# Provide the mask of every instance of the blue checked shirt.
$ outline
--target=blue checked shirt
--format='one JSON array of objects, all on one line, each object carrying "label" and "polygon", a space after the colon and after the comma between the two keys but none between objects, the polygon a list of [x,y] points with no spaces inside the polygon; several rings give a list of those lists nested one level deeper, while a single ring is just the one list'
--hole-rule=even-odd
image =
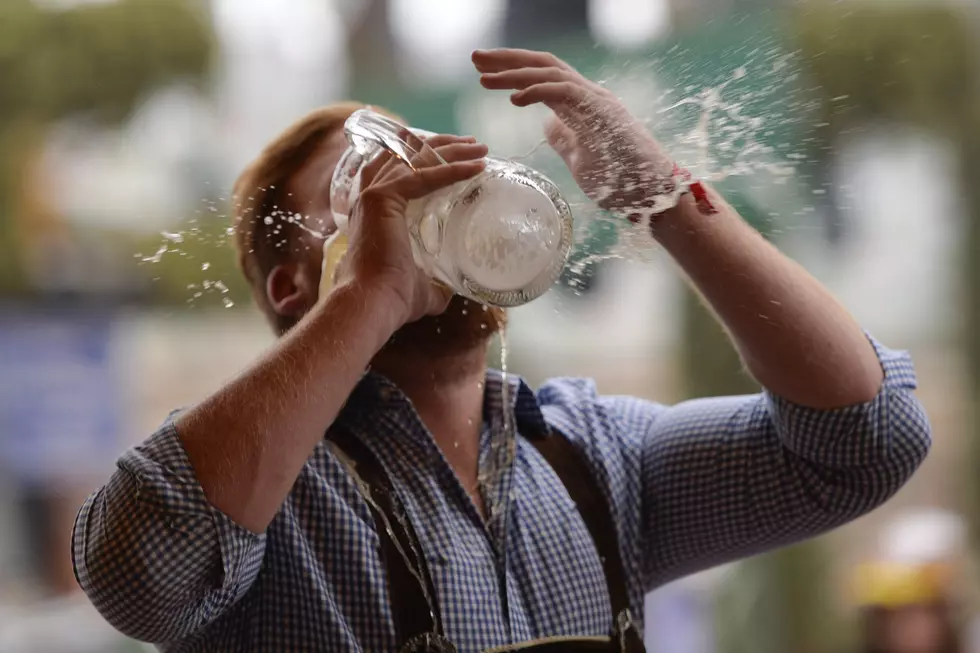
[{"label": "blue checked shirt", "polygon": [[[695,400],[670,407],[635,398],[600,396],[591,380],[553,379],[535,393],[515,379],[511,395],[518,431],[531,434],[550,424],[584,451],[613,511],[634,614],[641,617],[644,593],[671,579],[812,536],[849,521],[881,504],[909,478],[929,449],[931,427],[914,393],[915,377],[909,356],[875,345],[887,376],[879,397],[864,405],[829,412],[802,408],[770,394]],[[250,533],[208,503],[170,420],[152,436],[120,458],[117,472],[80,509],[72,539],[77,580],[105,618],[122,632],[171,652],[260,651],[395,651],[397,646],[374,520],[354,483],[326,440],[316,447],[276,518],[263,534]],[[384,379],[368,374],[359,385],[338,419],[371,449],[387,469],[417,531],[431,571],[448,636],[466,653],[544,636],[608,634],[612,620],[601,564],[586,528],[559,479],[524,437],[518,437],[515,459],[484,491],[492,518],[485,522],[406,398]],[[486,417],[501,416],[501,376],[491,371],[486,384]],[[480,465],[487,465],[495,452],[493,419],[486,419]]]}]

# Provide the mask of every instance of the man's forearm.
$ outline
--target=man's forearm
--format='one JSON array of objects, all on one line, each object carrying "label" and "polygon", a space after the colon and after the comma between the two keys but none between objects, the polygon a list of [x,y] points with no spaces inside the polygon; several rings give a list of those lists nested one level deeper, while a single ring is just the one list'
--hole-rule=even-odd
[{"label": "man's forearm", "polygon": [[289,333],[247,371],[176,420],[177,431],[206,496],[213,505],[241,525],[256,533],[264,531],[279,509],[309,456],[341,409],[370,362],[396,326],[384,304],[375,294],[364,292],[352,285],[336,288]]},{"label": "man's forearm", "polygon": [[690,194],[683,197],[679,206],[658,218],[654,231],[658,240],[675,259],[726,326],[752,375],[769,390],[795,403],[815,408],[838,408],[871,400],[879,391],[884,374],[873,348],[854,319],[820,283],[798,264],[784,256],[751,227],[716,193],[709,189],[710,199],[719,212],[709,215],[703,214]]}]

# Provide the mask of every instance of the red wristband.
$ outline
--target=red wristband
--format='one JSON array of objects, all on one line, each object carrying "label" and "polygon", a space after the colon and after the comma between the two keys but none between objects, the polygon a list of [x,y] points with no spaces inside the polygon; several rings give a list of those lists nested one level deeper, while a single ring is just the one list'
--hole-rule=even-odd
[{"label": "red wristband", "polygon": [[[672,178],[679,178],[688,185],[681,195],[691,193],[695,199],[698,209],[702,214],[709,215],[717,213],[717,210],[709,199],[707,189],[701,181],[696,181],[692,182],[692,174],[686,169],[682,168],[675,163],[672,173]],[[642,218],[642,214],[638,213],[633,213],[628,216],[630,221],[634,223],[639,223]],[[650,216],[651,222],[662,215],[667,212],[664,211]]]},{"label": "red wristband", "polygon": [[691,182],[692,176],[689,171],[680,167],[675,162],[673,176],[676,177],[681,176],[688,183],[688,191],[692,194],[701,213],[708,215],[717,213],[717,210],[709,198],[707,189],[701,181],[697,181]]}]

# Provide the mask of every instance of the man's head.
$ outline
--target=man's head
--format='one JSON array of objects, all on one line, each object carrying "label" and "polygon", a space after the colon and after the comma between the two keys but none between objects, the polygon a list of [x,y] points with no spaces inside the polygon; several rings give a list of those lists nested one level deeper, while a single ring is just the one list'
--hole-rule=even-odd
[{"label": "man's head", "polygon": [[[319,109],[299,120],[269,144],[238,178],[234,188],[234,215],[235,241],[240,267],[250,284],[255,301],[279,335],[286,333],[316,302],[321,270],[323,238],[336,230],[329,203],[329,190],[334,169],[347,146],[343,128],[346,118],[365,105],[346,101]],[[503,312],[487,309],[456,296],[445,314],[436,318],[427,318],[401,328],[389,344],[389,348],[410,348],[425,356],[451,355],[484,343],[504,322]],[[397,120],[392,113],[372,108]]]}]

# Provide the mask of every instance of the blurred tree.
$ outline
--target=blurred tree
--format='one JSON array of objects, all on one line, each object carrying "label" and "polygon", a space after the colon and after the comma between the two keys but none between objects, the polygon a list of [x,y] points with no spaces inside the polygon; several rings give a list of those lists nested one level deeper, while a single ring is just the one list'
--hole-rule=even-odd
[{"label": "blurred tree", "polygon": [[61,229],[32,182],[36,163],[49,124],[69,116],[84,116],[100,123],[117,124],[126,119],[132,109],[156,88],[183,79],[201,80],[208,70],[213,41],[205,6],[195,0],[117,0],[113,2],[80,5],[69,9],[44,8],[31,0],[3,0],[0,4],[0,294],[22,293],[30,290],[25,273],[25,253],[34,238],[43,236],[43,231]]},{"label": "blurred tree", "polygon": [[836,603],[831,583],[826,579],[831,562],[821,542],[811,541],[738,563],[726,577],[717,596],[715,620],[718,650],[724,653],[828,653],[845,650],[844,641],[848,635],[833,607]]},{"label": "blurred tree", "polygon": [[966,293],[963,330],[970,386],[969,394],[971,411],[969,427],[963,431],[969,438],[969,454],[964,461],[963,477],[966,486],[965,490],[967,514],[971,532],[971,541],[975,560],[980,554],[980,449],[980,439],[978,435],[980,420],[980,254],[980,169],[980,101],[977,101],[972,124],[961,137],[962,165],[960,184],[964,194],[964,203],[969,209],[969,219],[964,240],[964,249],[960,254],[964,272],[964,289]]},{"label": "blurred tree", "polygon": [[[809,73],[821,89],[822,135],[816,142],[832,143],[864,124],[883,121],[921,127],[943,136],[958,150],[961,171],[960,186],[967,220],[960,259],[963,263],[965,320],[964,333],[974,410],[980,397],[980,257],[980,118],[980,52],[976,45],[975,23],[964,7],[919,5],[850,7],[813,3],[796,21],[797,38],[808,62]],[[980,484],[976,470],[980,463],[980,440],[975,435],[978,415],[973,415],[968,445],[972,451],[964,477],[969,485],[967,513],[971,521],[976,549],[980,549]]]},{"label": "blurred tree", "polygon": [[[815,165],[811,172],[818,180],[829,167],[829,151],[850,131],[869,123],[882,121],[922,126],[945,134],[960,150],[969,215],[966,261],[969,291],[967,328],[974,384],[980,381],[980,304],[980,267],[974,254],[980,247],[980,118],[975,63],[978,59],[961,13],[950,7],[906,5],[855,6],[815,2],[805,3],[791,23],[791,40],[799,44],[805,74],[815,83],[815,99],[820,114],[813,132],[802,140],[810,145],[809,158]],[[840,650],[851,631],[834,627],[836,616],[827,608],[834,604],[827,592],[827,559],[816,541],[748,561],[738,566],[719,600],[719,640],[726,653],[802,653]],[[691,392],[717,392],[722,381],[700,385]],[[719,375],[731,374],[732,361],[726,362],[722,353]],[[969,476],[980,458],[980,444],[973,438],[974,455]],[[972,511],[975,523],[980,522],[979,502]],[[705,380],[714,372],[701,364]],[[687,363],[698,376],[696,359]]]},{"label": "blurred tree", "polygon": [[975,72],[977,57],[969,22],[959,9],[943,6],[874,6],[847,7],[810,2],[794,23],[794,37],[803,51],[806,71],[817,85],[825,140],[834,141],[851,129],[882,120],[929,127],[949,136],[961,136],[969,115],[976,109]]},{"label": "blurred tree", "polygon": [[[817,163],[817,170],[829,168],[828,153],[847,132],[868,123],[884,121],[920,125],[947,134],[960,149],[970,213],[968,254],[980,248],[980,193],[975,191],[980,174],[980,125],[976,89],[976,57],[960,13],[947,7],[904,6],[849,6],[811,2],[792,20],[792,40],[800,45],[805,73],[815,82],[815,98],[821,114],[814,132],[803,140],[811,145],[810,159]],[[829,607],[834,603],[827,591],[825,552],[815,543],[808,543],[743,563],[720,600],[720,614],[733,615],[718,629],[727,652],[817,652],[841,649],[852,631],[839,628],[840,623]],[[975,336],[980,325],[980,266],[970,254],[964,257],[968,265],[971,346],[974,378],[980,380],[980,337]]]}]

